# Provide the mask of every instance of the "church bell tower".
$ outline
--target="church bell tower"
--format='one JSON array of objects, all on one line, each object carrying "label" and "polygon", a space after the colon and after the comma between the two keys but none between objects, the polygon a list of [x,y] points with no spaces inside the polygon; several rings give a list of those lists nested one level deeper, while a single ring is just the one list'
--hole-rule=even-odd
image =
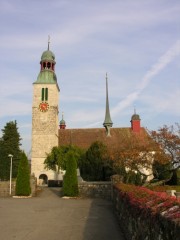
[{"label": "church bell tower", "polygon": [[46,153],[50,153],[52,148],[55,146],[58,146],[58,111],[59,94],[60,90],[58,85],[56,76],[55,71],[55,56],[53,52],[49,50],[49,40],[48,43],[48,50],[44,51],[41,57],[40,66],[40,72],[36,80],[33,84],[33,93],[32,116],[32,148],[31,169],[31,173],[37,177],[38,184],[47,183],[48,180],[55,180],[58,178],[57,174],[53,171],[44,169],[44,161],[46,157]]}]

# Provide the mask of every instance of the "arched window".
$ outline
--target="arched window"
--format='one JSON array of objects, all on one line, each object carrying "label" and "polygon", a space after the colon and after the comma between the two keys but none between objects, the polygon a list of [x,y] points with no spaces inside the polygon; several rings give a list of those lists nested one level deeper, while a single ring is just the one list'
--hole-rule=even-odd
[{"label": "arched window", "polygon": [[47,68],[46,67],[46,62],[43,62],[43,69]]},{"label": "arched window", "polygon": [[50,69],[51,67],[51,63],[49,61],[47,64],[47,68]]},{"label": "arched window", "polygon": [[44,101],[48,101],[48,88],[42,88],[41,93],[41,100]]}]

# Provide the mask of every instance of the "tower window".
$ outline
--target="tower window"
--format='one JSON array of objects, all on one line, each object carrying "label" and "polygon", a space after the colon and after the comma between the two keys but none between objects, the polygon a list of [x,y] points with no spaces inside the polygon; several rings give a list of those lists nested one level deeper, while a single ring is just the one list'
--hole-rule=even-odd
[{"label": "tower window", "polygon": [[44,88],[42,88],[41,96],[41,100],[44,101]]},{"label": "tower window", "polygon": [[47,68],[50,69],[51,67],[51,63],[49,61],[47,64]]},{"label": "tower window", "polygon": [[41,96],[41,100],[44,101],[48,101],[48,88],[42,88]]},{"label": "tower window", "polygon": [[46,67],[46,62],[43,62],[43,69],[47,68]]}]

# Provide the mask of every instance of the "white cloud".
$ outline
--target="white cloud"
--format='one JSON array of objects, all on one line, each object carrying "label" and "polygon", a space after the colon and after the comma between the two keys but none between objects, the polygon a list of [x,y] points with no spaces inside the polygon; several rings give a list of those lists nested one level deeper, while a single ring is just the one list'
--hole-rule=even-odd
[{"label": "white cloud", "polygon": [[122,111],[123,110],[128,106],[132,104],[138,98],[141,93],[148,85],[155,75],[159,74],[169,63],[173,61],[176,56],[180,54],[180,41],[177,41],[165,54],[161,56],[157,62],[158,63],[155,63],[145,75],[137,88],[134,92],[130,94],[123,100],[118,103],[117,106],[112,109],[112,114],[115,115]]}]

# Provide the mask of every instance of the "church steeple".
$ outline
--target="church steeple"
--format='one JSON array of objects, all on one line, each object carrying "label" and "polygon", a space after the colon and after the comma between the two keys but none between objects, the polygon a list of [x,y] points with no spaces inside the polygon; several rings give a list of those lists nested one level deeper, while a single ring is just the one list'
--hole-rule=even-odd
[{"label": "church steeple", "polygon": [[50,71],[54,72],[55,70],[55,64],[56,64],[55,60],[55,56],[53,52],[51,51],[50,50],[50,36],[48,36],[48,46],[46,51],[44,51],[41,57],[41,63],[40,61],[41,67],[41,71]]},{"label": "church steeple", "polygon": [[112,127],[113,123],[110,116],[109,104],[108,91],[108,81],[107,72],[106,75],[106,106],[105,119],[103,125],[106,129],[106,132],[107,136],[111,136],[110,133],[110,128]]},{"label": "church steeple", "polygon": [[134,113],[131,118],[131,122],[130,120],[131,124],[131,128],[133,132],[140,132],[140,127],[141,129],[140,122],[141,120],[139,115],[137,114],[136,113],[136,109],[134,109]]},{"label": "church steeple", "polygon": [[64,111],[62,114],[62,120],[60,122],[60,126],[59,124],[60,129],[66,129],[66,123],[64,119]]},{"label": "church steeple", "polygon": [[56,62],[55,61],[55,57],[54,53],[50,50],[50,38],[48,35],[48,43],[47,50],[42,53],[41,57],[40,66],[41,64],[40,72],[35,83],[38,84],[56,84],[59,90],[57,79],[55,71],[55,66]]}]

